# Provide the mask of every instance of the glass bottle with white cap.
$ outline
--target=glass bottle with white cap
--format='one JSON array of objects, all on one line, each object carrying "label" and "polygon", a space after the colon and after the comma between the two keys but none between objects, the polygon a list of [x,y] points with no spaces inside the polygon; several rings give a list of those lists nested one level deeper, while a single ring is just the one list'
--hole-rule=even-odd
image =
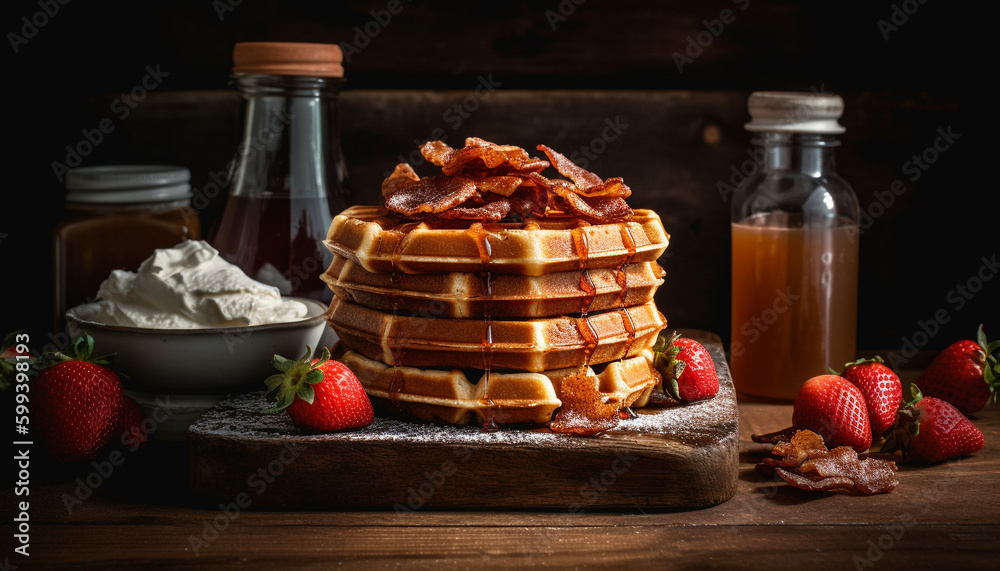
[{"label": "glass bottle with white cap", "polygon": [[859,204],[853,189],[836,171],[835,152],[845,128],[838,122],[844,110],[843,98],[833,94],[785,92],[754,92],[747,101],[751,120],[745,128],[754,134],[752,140],[755,169],[736,189],[731,206],[732,258],[731,368],[736,390],[743,395],[786,401],[793,400],[804,381],[814,376],[840,370],[844,364],[856,359],[859,231]]},{"label": "glass bottle with white cap", "polygon": [[67,172],[65,182],[67,215],[54,229],[54,326],[61,331],[65,310],[78,304],[93,300],[101,283],[115,269],[135,271],[140,263],[159,248],[170,248],[186,239],[201,239],[201,225],[197,213],[191,206],[190,171],[186,168],[167,165],[110,165],[77,168]]}]

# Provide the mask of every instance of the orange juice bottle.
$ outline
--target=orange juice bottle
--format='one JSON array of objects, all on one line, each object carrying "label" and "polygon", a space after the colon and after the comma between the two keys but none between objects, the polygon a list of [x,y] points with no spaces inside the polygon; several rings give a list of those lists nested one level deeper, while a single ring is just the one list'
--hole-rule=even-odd
[{"label": "orange juice bottle", "polygon": [[783,401],[791,401],[808,378],[837,369],[856,358],[859,227],[859,205],[852,187],[836,173],[834,153],[844,128],[838,123],[844,106],[840,96],[814,93],[754,92],[749,99],[750,122],[745,127],[754,134],[752,154],[755,164],[753,170],[737,188],[731,202],[732,260],[731,369],[735,387],[741,395]]}]

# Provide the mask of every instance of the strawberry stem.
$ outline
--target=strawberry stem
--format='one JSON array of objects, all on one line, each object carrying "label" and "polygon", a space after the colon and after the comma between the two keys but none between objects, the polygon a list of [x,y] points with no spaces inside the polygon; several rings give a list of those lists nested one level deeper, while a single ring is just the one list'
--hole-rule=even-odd
[{"label": "strawberry stem", "polygon": [[977,342],[983,348],[985,355],[985,361],[983,364],[984,375],[984,380],[988,387],[991,394],[988,400],[992,405],[998,403],[998,393],[1000,393],[1000,361],[998,361],[998,353],[1000,353],[1000,340],[995,340],[992,342],[988,342],[981,323],[977,332]]},{"label": "strawberry stem", "polygon": [[114,356],[113,354],[95,358],[91,358],[95,345],[94,339],[88,333],[84,332],[73,344],[61,351],[51,352],[44,354],[48,361],[47,366],[58,364],[63,362],[77,360],[110,367]]},{"label": "strawberry stem", "polygon": [[912,437],[918,436],[920,429],[920,423],[919,419],[921,412],[915,405],[923,398],[921,390],[913,383],[910,388],[913,399],[900,407],[897,412],[894,424],[883,435],[885,440],[881,447],[879,452],[891,453],[897,450],[901,451],[904,460],[908,459],[908,453]]},{"label": "strawberry stem", "polygon": [[829,369],[832,374],[843,376],[850,367],[876,363],[880,364],[884,364],[884,360],[880,355],[876,355],[870,358],[861,358],[853,362],[845,363],[841,372],[838,372],[829,367]]},{"label": "strawberry stem", "polygon": [[269,393],[273,393],[277,404],[265,412],[270,413],[277,413],[287,408],[299,397],[311,405],[315,397],[315,391],[312,385],[322,382],[324,378],[324,372],[318,368],[332,357],[328,348],[324,346],[318,359],[313,360],[311,347],[306,346],[305,353],[296,361],[275,354],[271,362],[280,373],[268,377],[265,381]]},{"label": "strawberry stem", "polygon": [[676,357],[684,349],[674,343],[682,336],[676,331],[669,334],[662,333],[658,336],[653,348],[654,360],[654,366],[660,374],[662,379],[662,390],[669,396],[675,400],[681,400],[678,381],[686,366],[685,362]]}]

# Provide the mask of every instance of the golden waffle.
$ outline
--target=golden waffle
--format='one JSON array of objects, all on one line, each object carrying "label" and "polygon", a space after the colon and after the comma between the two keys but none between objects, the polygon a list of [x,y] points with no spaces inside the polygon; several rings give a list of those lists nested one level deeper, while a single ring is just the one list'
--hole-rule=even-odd
[{"label": "golden waffle", "polygon": [[619,270],[612,268],[585,269],[534,276],[507,274],[457,272],[432,274],[390,274],[369,272],[351,259],[335,254],[332,264],[322,278],[338,297],[372,308],[390,311],[394,310],[431,316],[452,318],[513,317],[523,318],[586,313],[639,305],[651,301],[657,288],[663,283],[663,269],[654,262],[626,264]]},{"label": "golden waffle", "polygon": [[330,305],[329,323],[346,346],[385,364],[423,367],[509,369],[537,372],[560,368],[603,363],[622,358],[634,356],[651,347],[667,322],[653,302],[580,316],[562,316],[525,320],[481,319],[454,319],[387,313],[335,297]]},{"label": "golden waffle", "polygon": [[490,372],[488,384],[483,370],[465,372],[455,369],[431,369],[408,366],[393,367],[338,345],[332,353],[353,371],[370,396],[394,407],[407,417],[425,420],[441,420],[454,424],[466,424],[474,420],[481,423],[492,420],[498,423],[549,423],[553,413],[563,403],[559,398],[562,379],[580,374],[598,377],[600,392],[624,407],[640,407],[646,404],[660,377],[653,364],[651,351],[643,351],[633,357],[599,366],[582,368],[574,366],[539,373],[519,372]]},{"label": "golden waffle", "polygon": [[649,210],[635,210],[632,218],[625,222],[590,225],[574,216],[561,213],[549,213],[543,218],[531,218],[519,223],[471,223],[467,221],[440,222],[433,226],[425,222],[403,222],[391,216],[384,208],[375,206],[353,206],[337,215],[329,228],[326,245],[334,253],[354,261],[370,272],[410,274],[489,271],[499,274],[543,275],[548,273],[589,268],[617,268],[628,262],[654,262],[664,252],[669,240],[658,215]]}]

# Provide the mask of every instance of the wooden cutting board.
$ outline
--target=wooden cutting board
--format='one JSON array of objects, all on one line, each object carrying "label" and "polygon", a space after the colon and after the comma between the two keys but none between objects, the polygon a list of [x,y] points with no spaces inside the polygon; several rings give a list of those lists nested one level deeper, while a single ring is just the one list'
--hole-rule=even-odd
[{"label": "wooden cutting board", "polygon": [[711,506],[728,500],[737,490],[738,424],[736,397],[719,336],[705,331],[681,330],[684,335],[700,340],[713,356],[720,378],[720,393],[710,400],[678,406],[659,396],[612,430],[595,437],[570,436],[543,429],[509,429],[487,432],[476,426],[457,427],[379,418],[363,430],[318,435],[298,430],[285,415],[263,414],[270,404],[263,391],[230,396],[204,415],[188,429],[190,490],[196,495],[260,507],[301,508],[367,507],[382,506],[404,512],[426,508],[543,508],[579,512],[594,509],[683,508]]}]

